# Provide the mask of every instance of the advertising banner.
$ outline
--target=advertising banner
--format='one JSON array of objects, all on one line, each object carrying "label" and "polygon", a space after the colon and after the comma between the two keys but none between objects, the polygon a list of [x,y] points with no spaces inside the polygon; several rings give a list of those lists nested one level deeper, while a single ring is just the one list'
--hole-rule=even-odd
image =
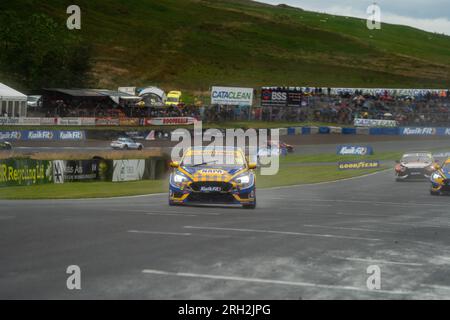
[{"label": "advertising banner", "polygon": [[372,155],[373,153],[373,148],[370,146],[359,146],[345,145],[341,145],[343,146],[338,146],[337,150],[337,154],[340,155],[355,155],[359,156]]},{"label": "advertising banner", "polygon": [[20,118],[12,118],[4,117],[0,117],[0,125],[18,125],[20,124],[19,121]]},{"label": "advertising banner", "polygon": [[354,123],[355,127],[394,127],[398,126],[398,125],[397,121],[393,120],[383,120],[371,119],[367,119],[355,118]]},{"label": "advertising banner", "polygon": [[78,141],[85,140],[85,132],[83,131],[58,131],[58,134],[57,139],[62,140],[74,140]]},{"label": "advertising banner", "polygon": [[56,125],[58,123],[58,119],[56,118],[40,118],[40,125]]},{"label": "advertising banner", "polygon": [[211,105],[221,105],[244,106],[251,106],[253,103],[253,95],[254,89],[252,88],[227,87],[213,86],[211,92]]},{"label": "advertising banner", "polygon": [[338,165],[339,170],[356,170],[369,169],[373,169],[380,168],[381,165],[379,161],[355,161],[351,162],[339,162]]},{"label": "advertising banner", "polygon": [[300,107],[305,106],[303,99],[303,92],[298,88],[270,88],[266,87],[262,88],[261,95],[261,106],[266,107]]},{"label": "advertising banner", "polygon": [[138,118],[123,118],[119,119],[119,125],[122,126],[139,126],[140,122],[140,119]]},{"label": "advertising banner", "polygon": [[36,130],[34,131],[22,131],[22,137],[21,135],[22,140],[55,140],[57,136],[56,131],[44,130]]},{"label": "advertising banner", "polygon": [[22,135],[21,131],[0,131],[0,140],[21,140]]},{"label": "advertising banner", "polygon": [[109,118],[105,117],[107,118],[96,118],[95,123],[96,126],[119,126],[120,124],[120,123],[119,119],[115,118]]},{"label": "advertising banner", "polygon": [[40,184],[52,183],[52,161],[42,161],[26,159],[9,159],[7,160],[0,160],[0,186],[26,186]]},{"label": "advertising banner", "polygon": [[19,124],[21,125],[25,125],[40,126],[41,122],[41,118],[29,118],[23,117],[25,118],[19,118]]},{"label": "advertising banner", "polygon": [[110,180],[110,170],[112,166],[112,161],[100,160],[94,159],[96,160],[81,160],[53,161],[53,177],[54,183],[80,182],[99,181],[106,181]]},{"label": "advertising banner", "polygon": [[57,118],[57,125],[72,126],[80,126],[82,125],[82,121],[81,118]]},{"label": "advertising banner", "polygon": [[156,118],[146,119],[145,123],[146,125],[163,126],[168,125],[166,126],[175,125],[191,125],[199,121],[195,118],[191,117],[164,117],[162,118]]},{"label": "advertising banner", "polygon": [[128,181],[133,181],[142,180],[144,177],[146,160],[113,160],[113,169],[112,180],[113,182]]},{"label": "advertising banner", "polygon": [[355,127],[395,127],[399,124],[394,120],[390,120],[370,119],[365,119],[355,118],[354,123]]},{"label": "advertising banner", "polygon": [[401,135],[410,136],[433,136],[437,134],[437,130],[436,128],[414,127],[415,128],[407,127],[403,127],[405,128],[401,128],[400,133]]},{"label": "advertising banner", "polygon": [[81,118],[81,125],[84,126],[95,126],[96,122],[96,119],[94,118]]},{"label": "advertising banner", "polygon": [[85,140],[86,136],[85,131],[73,130],[62,131],[54,130],[24,130],[20,131],[0,131],[0,140],[32,140],[41,141],[64,140],[72,140],[78,141]]}]

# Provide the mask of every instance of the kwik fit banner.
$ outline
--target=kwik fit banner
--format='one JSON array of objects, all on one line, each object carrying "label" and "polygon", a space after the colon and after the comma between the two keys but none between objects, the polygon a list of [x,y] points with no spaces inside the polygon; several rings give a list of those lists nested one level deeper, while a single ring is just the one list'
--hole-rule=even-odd
[{"label": "kwik fit banner", "polygon": [[27,186],[40,184],[53,183],[52,170],[52,161],[42,161],[26,159],[8,159],[6,160],[0,160],[0,186]]},{"label": "kwik fit banner", "polygon": [[354,155],[359,156],[372,155],[373,153],[373,148],[370,146],[360,146],[346,145],[342,145],[337,148],[337,154],[340,155]]},{"label": "kwik fit banner", "polygon": [[85,131],[75,130],[20,130],[18,131],[0,131],[0,140],[31,140],[42,141],[65,140],[78,141],[85,140],[86,136]]}]

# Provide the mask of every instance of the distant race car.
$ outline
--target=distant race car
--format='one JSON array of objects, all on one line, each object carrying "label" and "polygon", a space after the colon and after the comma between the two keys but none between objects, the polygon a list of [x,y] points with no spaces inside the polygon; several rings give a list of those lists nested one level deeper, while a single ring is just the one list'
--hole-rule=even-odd
[{"label": "distant race car", "polygon": [[268,141],[267,146],[268,147],[259,148],[258,151],[258,157],[262,157],[273,156],[281,155],[284,153],[282,152],[289,153],[293,153],[295,148],[291,145],[287,144],[283,142]]},{"label": "distant race car", "polygon": [[444,162],[443,167],[437,166],[437,170],[432,174],[430,178],[431,182],[431,187],[430,194],[433,195],[450,194],[450,158]]},{"label": "distant race car", "polygon": [[431,153],[425,152],[416,152],[412,153],[408,153],[403,156],[399,162],[398,160],[395,169],[396,181],[402,181],[412,179],[429,179],[431,175],[436,169],[436,162],[433,157]]},{"label": "distant race car", "polygon": [[140,143],[136,142],[132,139],[127,137],[122,137],[112,142],[110,145],[113,149],[118,149],[127,150],[132,149],[137,150],[141,150],[143,149],[143,145]]},{"label": "distant race car", "polygon": [[[255,175],[253,171],[257,165],[253,163],[249,163],[241,149],[224,147],[223,150],[214,150],[214,156],[220,156],[227,159],[226,161],[208,160],[211,159],[212,149],[200,148],[192,148],[187,151],[180,162],[172,162],[171,166],[174,170],[170,176],[169,187],[169,205],[210,204],[220,204],[239,205],[245,208],[254,209],[256,206],[256,198]],[[200,163],[193,162],[196,158],[200,159]]]},{"label": "distant race car", "polygon": [[8,142],[4,141],[0,141],[0,150],[10,150],[12,149],[12,145]]}]

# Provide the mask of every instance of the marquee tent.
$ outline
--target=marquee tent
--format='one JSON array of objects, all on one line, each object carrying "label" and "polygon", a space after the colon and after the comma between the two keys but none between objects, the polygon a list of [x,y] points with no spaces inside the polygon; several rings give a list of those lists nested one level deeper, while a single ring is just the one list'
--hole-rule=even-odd
[{"label": "marquee tent", "polygon": [[9,87],[2,83],[0,83],[0,115],[2,116],[6,115],[9,117],[26,117],[27,113],[27,96]]}]

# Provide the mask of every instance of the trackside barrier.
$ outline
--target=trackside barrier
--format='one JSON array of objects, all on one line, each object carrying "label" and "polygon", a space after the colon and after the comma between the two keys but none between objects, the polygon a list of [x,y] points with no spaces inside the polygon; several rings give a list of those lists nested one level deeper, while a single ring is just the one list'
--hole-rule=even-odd
[{"label": "trackside barrier", "polygon": [[333,134],[342,134],[342,132],[343,128],[341,127],[330,127],[330,133]]},{"label": "trackside barrier", "polygon": [[342,128],[342,134],[349,135],[357,134],[357,129],[355,128]]},{"label": "trackside barrier", "polygon": [[318,132],[320,134],[330,134],[330,127],[319,127]]},{"label": "trackside barrier", "polygon": [[295,135],[296,133],[296,129],[291,127],[286,129],[288,130],[287,131],[288,135]]},{"label": "trackside barrier", "polygon": [[361,128],[363,127],[359,127],[357,128],[356,129],[356,134],[361,135],[369,135],[370,133],[370,128],[365,128],[367,127]]},{"label": "trackside barrier", "polygon": [[144,180],[154,180],[163,178],[168,170],[168,159],[164,157],[153,157],[145,159],[127,160],[106,160],[102,159],[82,160],[43,160],[21,159],[10,159],[0,160],[0,187],[17,186],[27,186],[39,184],[47,184],[52,183],[59,184],[73,182],[110,181],[114,182]]},{"label": "trackside barrier", "polygon": [[286,128],[279,128],[279,135],[282,136],[286,136],[288,133],[288,129]]},{"label": "trackside barrier", "polygon": [[398,128],[370,128],[369,130],[369,134],[372,135],[399,135],[400,133],[400,129]]}]

